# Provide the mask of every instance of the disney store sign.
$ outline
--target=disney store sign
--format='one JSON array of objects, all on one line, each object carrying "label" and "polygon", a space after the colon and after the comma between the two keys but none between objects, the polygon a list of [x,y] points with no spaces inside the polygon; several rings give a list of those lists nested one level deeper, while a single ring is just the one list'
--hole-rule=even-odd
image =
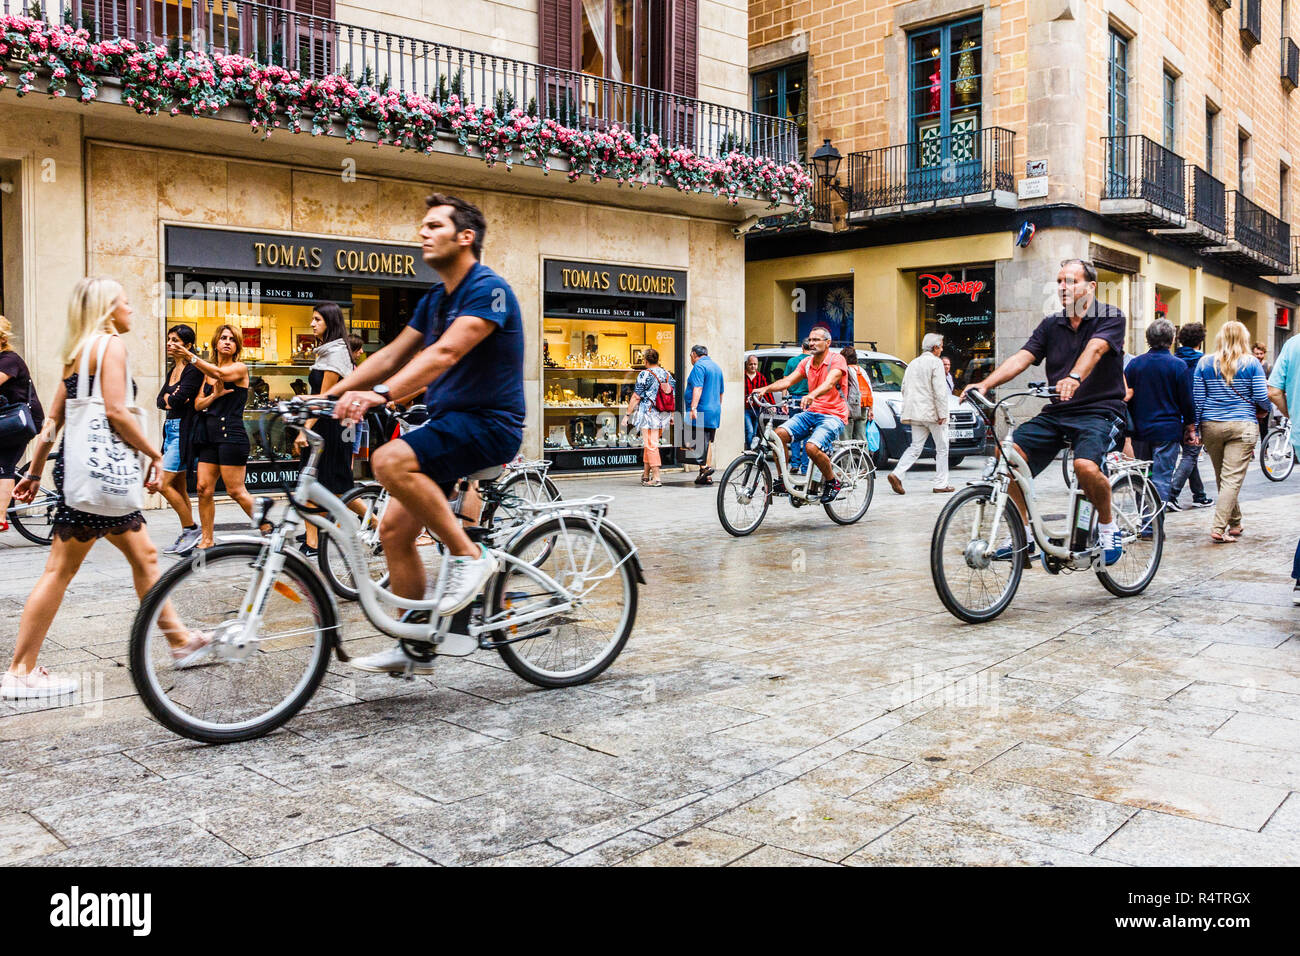
[{"label": "disney store sign", "polygon": [[922,274],[918,277],[923,281],[919,291],[929,299],[933,299],[944,296],[961,295],[967,295],[973,303],[986,288],[985,282],[981,280],[954,280],[950,273],[945,273],[941,276],[930,274]]}]

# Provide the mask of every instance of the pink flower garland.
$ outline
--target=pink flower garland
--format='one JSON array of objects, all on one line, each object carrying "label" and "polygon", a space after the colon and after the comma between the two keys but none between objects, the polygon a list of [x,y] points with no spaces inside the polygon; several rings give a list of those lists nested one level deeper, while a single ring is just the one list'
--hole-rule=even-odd
[{"label": "pink flower garland", "polygon": [[[453,135],[466,155],[476,148],[489,167],[503,161],[509,170],[517,158],[548,171],[552,159],[568,162],[570,182],[588,175],[593,183],[611,177],[620,185],[671,186],[681,191],[725,196],[733,206],[743,192],[765,198],[775,207],[787,193],[802,213],[810,209],[811,180],[799,163],[780,164],[733,150],[720,159],[700,155],[687,148],[665,146],[654,133],[638,137],[618,124],[600,130],[581,130],[513,108],[501,116],[492,108],[464,102],[455,93],[444,103],[421,94],[384,90],[337,73],[315,80],[274,65],[262,65],[244,56],[187,51],[173,58],[163,46],[145,46],[123,38],[92,42],[86,31],[20,16],[0,15],[0,64],[19,71],[18,96],[34,92],[37,69],[48,73],[47,93],[53,97],[65,97],[70,82],[76,85],[80,102],[94,101],[104,76],[121,81],[123,102],[141,114],[210,116],[241,102],[250,114],[250,128],[268,137],[284,118],[290,132],[299,133],[308,114],[311,135],[332,135],[334,122],[343,122],[348,143],[363,138],[366,121],[376,126],[378,143],[431,154],[440,133]],[[8,78],[0,71],[0,88]]]}]

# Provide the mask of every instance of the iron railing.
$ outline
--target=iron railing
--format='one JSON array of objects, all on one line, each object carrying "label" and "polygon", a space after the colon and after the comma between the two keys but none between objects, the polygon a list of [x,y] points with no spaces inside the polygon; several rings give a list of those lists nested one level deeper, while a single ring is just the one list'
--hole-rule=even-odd
[{"label": "iron railing", "polygon": [[812,208],[810,213],[803,214],[795,212],[763,217],[757,223],[754,231],[807,228],[810,222],[829,223],[833,221],[832,203],[835,198],[835,194],[829,185],[822,183],[816,173],[813,163],[808,162],[804,164],[804,170],[813,182],[809,192],[809,198]]},{"label": "iron railing", "polygon": [[1238,192],[1234,190],[1231,205],[1233,212],[1232,237],[1242,245],[1272,260],[1282,263],[1289,263],[1291,258],[1291,240],[1289,224],[1270,214]]},{"label": "iron railing", "polygon": [[1177,214],[1184,214],[1186,210],[1184,164],[1182,157],[1145,136],[1133,135],[1118,137],[1106,137],[1106,170],[1102,199],[1141,199]]},{"label": "iron railing", "polygon": [[1014,192],[1014,131],[998,127],[933,137],[900,145],[850,153],[847,157],[851,212],[912,203],[919,203],[973,195],[993,191]]},{"label": "iron railing", "polygon": [[1240,36],[1243,43],[1249,50],[1260,43],[1262,38],[1261,21],[1261,0],[1242,0],[1240,12]]},{"label": "iron railing", "polygon": [[1289,92],[1300,85],[1300,47],[1291,37],[1283,37],[1281,41],[1281,76],[1284,87]]},{"label": "iron railing", "polygon": [[1300,276],[1300,237],[1294,237],[1292,240],[1290,266],[1290,270],[1289,275]]},{"label": "iron railing", "polygon": [[1192,164],[1188,164],[1186,177],[1188,186],[1187,201],[1187,216],[1189,220],[1195,222],[1216,233],[1226,233],[1226,189],[1224,184],[1200,167]]},{"label": "iron railing", "polygon": [[185,49],[241,55],[265,65],[277,65],[315,79],[335,72],[380,88],[419,94],[444,103],[454,94],[463,102],[507,112],[513,108],[581,130],[602,130],[618,125],[638,137],[656,133],[665,146],[688,148],[701,155],[721,157],[732,151],[781,163],[799,160],[797,126],[790,120],[741,110],[657,90],[305,14],[248,0],[2,0],[3,11],[85,28],[95,39],[120,38],[166,47],[176,54]]}]

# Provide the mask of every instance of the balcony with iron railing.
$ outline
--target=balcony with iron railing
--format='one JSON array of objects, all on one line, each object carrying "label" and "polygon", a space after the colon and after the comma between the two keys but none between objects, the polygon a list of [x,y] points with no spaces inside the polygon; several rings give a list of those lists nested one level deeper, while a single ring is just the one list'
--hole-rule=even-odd
[{"label": "balcony with iron railing", "polygon": [[1281,41],[1281,77],[1284,88],[1288,93],[1294,90],[1300,83],[1300,47],[1291,37],[1283,37]]},{"label": "balcony with iron railing", "polygon": [[835,217],[832,204],[837,199],[829,183],[822,182],[816,173],[812,162],[804,164],[804,168],[812,183],[809,193],[809,206],[804,210],[780,215],[766,216],[760,219],[751,234],[767,234],[808,229],[827,232],[833,231]]},{"label": "balcony with iron railing", "polygon": [[[158,47],[177,59],[191,51],[210,58],[238,55],[260,66],[295,71],[307,80],[345,79],[353,93],[406,96],[402,108],[411,113],[409,97],[422,97],[414,106],[443,108],[454,99],[461,109],[472,105],[479,115],[490,107],[499,118],[518,108],[530,119],[588,133],[618,130],[643,144],[654,134],[661,148],[690,150],[694,156],[716,160],[736,155],[783,165],[799,161],[797,127],[792,121],[590,75],[300,13],[249,0],[61,0],[0,0],[4,14],[36,19],[47,32],[60,25],[84,30],[90,41],[131,40],[141,48]],[[453,143],[458,137],[445,120],[439,128]],[[113,83],[113,76],[102,76],[105,88]]]},{"label": "balcony with iron railing", "polygon": [[1183,227],[1154,229],[1153,234],[1187,246],[1200,247],[1223,244],[1226,239],[1226,190],[1224,184],[1200,167],[1193,164],[1185,164],[1184,177],[1186,185],[1186,223]]},{"label": "balcony with iron railing", "polygon": [[1262,36],[1262,24],[1261,0],[1241,0],[1239,31],[1242,43],[1248,50],[1253,48],[1261,42]]},{"label": "balcony with iron railing", "polygon": [[1228,195],[1228,239],[1223,246],[1209,247],[1205,252],[1223,261],[1258,274],[1287,275],[1292,269],[1292,257],[1290,227],[1286,222],[1267,212],[1238,191],[1230,191]]},{"label": "balcony with iron railing", "polygon": [[1186,224],[1187,201],[1185,183],[1185,164],[1182,157],[1144,135],[1104,137],[1105,167],[1101,197],[1100,212],[1107,217],[1137,228],[1173,227],[1182,229]]},{"label": "balcony with iron railing", "polygon": [[1015,132],[997,126],[978,130],[959,132],[898,145],[851,153],[847,156],[849,189],[848,220],[851,225],[888,218],[948,214],[968,210],[985,210],[989,208],[1015,208],[1017,204],[1013,169]]}]

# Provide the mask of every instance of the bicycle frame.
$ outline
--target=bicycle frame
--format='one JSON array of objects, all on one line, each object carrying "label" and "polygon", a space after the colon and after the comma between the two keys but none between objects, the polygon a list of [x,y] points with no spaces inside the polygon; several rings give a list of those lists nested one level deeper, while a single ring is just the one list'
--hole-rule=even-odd
[{"label": "bicycle frame", "polygon": [[[797,475],[791,472],[785,451],[785,443],[776,434],[771,422],[775,405],[769,405],[765,408],[760,406],[763,429],[761,437],[767,449],[775,460],[779,478],[790,497],[805,501],[811,501],[807,492],[815,476],[814,471],[815,467],[810,458],[807,474]],[[820,471],[816,471],[816,477],[820,477]]]},{"label": "bicycle frame", "polygon": [[[300,427],[311,451],[281,520],[275,524],[269,540],[249,537],[226,540],[252,540],[264,545],[264,558],[239,615],[245,641],[256,642],[257,624],[275,580],[286,562],[284,547],[305,520],[335,539],[357,587],[359,601],[370,623],[391,638],[436,644],[440,654],[464,657],[483,646],[485,635],[508,628],[514,629],[570,609],[581,602],[582,594],[571,591],[546,573],[504,551],[492,548],[491,553],[496,562],[515,568],[548,592],[535,608],[511,608],[507,615],[485,615],[480,622],[467,621],[465,634],[450,631],[456,616],[438,617],[436,609],[445,588],[449,556],[444,552],[432,598],[418,600],[401,597],[377,585],[365,571],[367,560],[362,547],[360,520],[331,492],[317,481],[316,468],[324,443],[319,434],[304,426]],[[573,560],[568,570],[581,588],[597,542],[601,543],[613,565],[607,573],[593,579],[596,583],[616,573],[624,562],[635,559],[635,547],[619,560],[600,533],[609,498],[600,497],[523,506],[538,516],[514,530],[510,541],[552,516],[561,517],[561,533],[567,535],[566,516],[584,522],[596,532],[580,571]],[[423,623],[397,621],[384,611],[385,603],[405,611],[427,611],[431,621]],[[265,499],[259,511],[263,521],[271,499]],[[325,512],[325,517],[308,509],[308,501]],[[627,538],[610,523],[619,538]]]}]

